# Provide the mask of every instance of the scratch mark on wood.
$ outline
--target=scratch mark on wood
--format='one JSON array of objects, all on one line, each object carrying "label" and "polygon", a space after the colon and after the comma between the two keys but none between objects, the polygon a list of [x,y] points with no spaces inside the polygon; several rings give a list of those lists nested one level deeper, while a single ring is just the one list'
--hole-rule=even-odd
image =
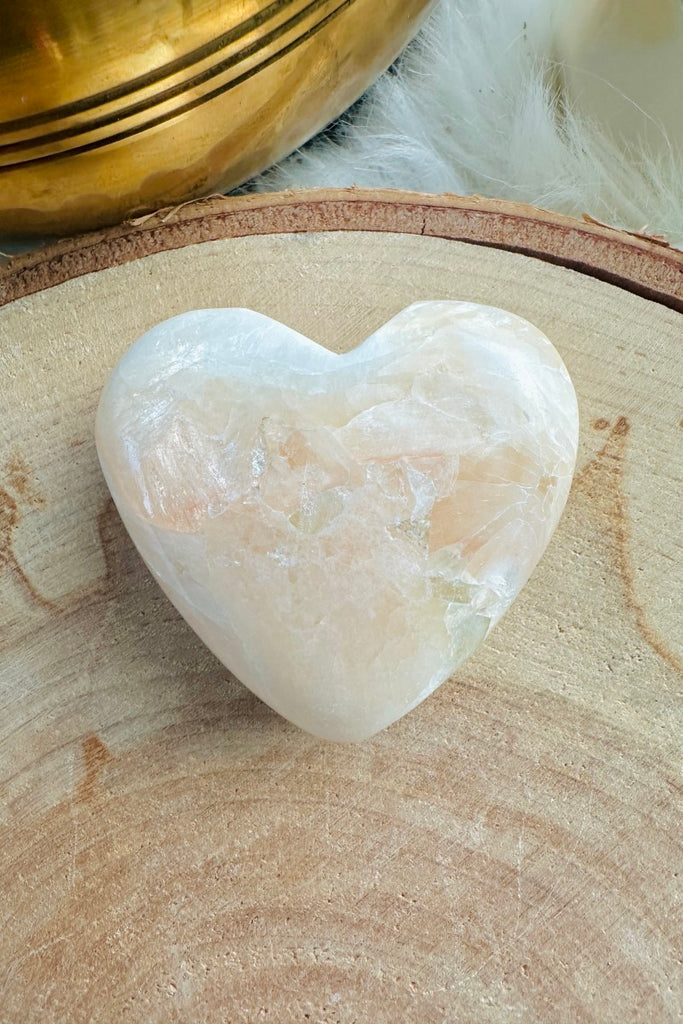
[{"label": "scratch mark on wood", "polygon": [[122,527],[114,501],[110,496],[105,502],[97,517],[97,531],[105,564],[104,591],[111,589],[116,582],[116,564],[120,549],[119,539],[122,534]]},{"label": "scratch mark on wood", "polygon": [[[561,891],[565,878],[564,872],[560,871],[554,875],[553,880],[544,896],[536,907],[531,909],[536,911],[529,914],[527,922],[521,932],[515,934],[515,938],[518,942],[529,933],[536,922],[540,920],[550,921],[561,915],[565,910],[576,902],[585,885],[568,893],[559,904],[557,898]],[[593,802],[592,791],[589,790],[586,811],[573,844],[564,857],[564,861],[569,865],[573,863],[576,854],[582,843],[590,821]]]},{"label": "scratch mark on wood", "polygon": [[36,957],[38,957],[43,953],[62,942],[67,942],[70,936],[60,936],[54,939],[44,943],[40,946],[31,950],[19,957],[9,965],[4,978],[3,991],[6,990],[8,985],[16,971],[26,962]]},{"label": "scratch mark on wood", "polygon": [[524,859],[524,837],[525,829],[523,821],[518,838],[517,851],[516,876],[517,912],[514,933],[515,937],[518,935],[521,916],[522,898],[521,891],[521,883],[522,867]]}]

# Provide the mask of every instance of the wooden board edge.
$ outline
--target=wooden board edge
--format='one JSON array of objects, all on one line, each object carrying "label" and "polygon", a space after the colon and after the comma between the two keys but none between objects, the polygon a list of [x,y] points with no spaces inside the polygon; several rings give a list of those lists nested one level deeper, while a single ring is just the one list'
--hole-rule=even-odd
[{"label": "wooden board edge", "polygon": [[249,235],[333,231],[375,231],[427,235],[512,251],[569,268],[616,285],[683,313],[683,253],[658,239],[616,230],[587,218],[582,221],[522,204],[473,196],[437,195],[374,189],[322,189],[197,200],[106,229],[63,240],[12,260],[0,272],[0,305],[88,273],[120,265],[148,255],[206,241]]}]

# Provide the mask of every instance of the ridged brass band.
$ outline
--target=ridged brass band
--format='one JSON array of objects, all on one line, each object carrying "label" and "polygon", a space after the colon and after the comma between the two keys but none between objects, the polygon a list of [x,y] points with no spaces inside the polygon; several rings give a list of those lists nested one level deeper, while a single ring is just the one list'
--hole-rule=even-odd
[{"label": "ridged brass band", "polygon": [[0,129],[4,132],[14,132],[73,116],[110,103],[155,84],[159,81],[173,76],[206,59],[252,32],[287,8],[295,5],[298,0],[274,0],[274,2],[213,40],[145,74],[111,88],[63,105],[0,123]]},{"label": "ridged brass band", "polygon": [[[93,151],[140,134],[186,113],[236,87],[299,47],[319,32],[357,0],[309,0],[303,7],[237,51],[177,84],[144,99],[68,127],[56,129],[40,135],[0,145],[0,173]],[[97,109],[129,96],[183,71],[190,70],[199,63],[231,46],[263,26],[267,26],[294,6],[299,0],[278,0],[216,39],[165,65],[117,87],[41,113],[0,123],[0,132],[7,135]],[[235,69],[237,73],[226,82],[167,111],[137,122],[122,130],[73,146],[64,146],[65,141],[100,131],[153,110]],[[270,50],[261,61],[240,71],[240,66],[288,35],[308,19],[317,15],[317,19],[293,39],[274,51]],[[58,149],[35,156],[28,151],[57,144]],[[14,157],[11,163],[5,162],[4,157]]]}]

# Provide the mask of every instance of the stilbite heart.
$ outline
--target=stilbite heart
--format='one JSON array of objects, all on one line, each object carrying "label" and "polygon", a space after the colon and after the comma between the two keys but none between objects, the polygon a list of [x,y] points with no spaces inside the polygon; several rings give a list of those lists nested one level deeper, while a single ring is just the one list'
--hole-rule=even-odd
[{"label": "stilbite heart", "polygon": [[367,738],[417,705],[470,656],[522,589],[554,531],[569,492],[577,450],[578,410],[572,382],[555,348],[534,326],[507,312],[466,302],[420,302],[403,311],[353,351],[339,356],[259,313],[237,309],[198,310],[159,324],[121,358],[103,392],[97,416],[97,447],[105,477],[126,527],[159,584],[205,643],[244,684],[282,715],[316,735],[339,741]]}]

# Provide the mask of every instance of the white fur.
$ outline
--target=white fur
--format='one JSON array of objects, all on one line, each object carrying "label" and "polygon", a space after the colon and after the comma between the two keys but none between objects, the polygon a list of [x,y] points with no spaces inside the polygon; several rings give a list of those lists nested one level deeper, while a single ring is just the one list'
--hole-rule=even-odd
[{"label": "white fur", "polygon": [[674,157],[656,159],[642,152],[625,155],[598,129],[570,110],[560,115],[553,80],[554,17],[559,4],[573,0],[441,0],[418,38],[405,53],[396,70],[383,75],[332,134],[323,135],[249,185],[249,190],[266,191],[302,187],[359,185],[482,195],[529,202],[544,208],[579,216],[585,213],[621,228],[664,235],[675,245],[683,248],[683,168]]}]

